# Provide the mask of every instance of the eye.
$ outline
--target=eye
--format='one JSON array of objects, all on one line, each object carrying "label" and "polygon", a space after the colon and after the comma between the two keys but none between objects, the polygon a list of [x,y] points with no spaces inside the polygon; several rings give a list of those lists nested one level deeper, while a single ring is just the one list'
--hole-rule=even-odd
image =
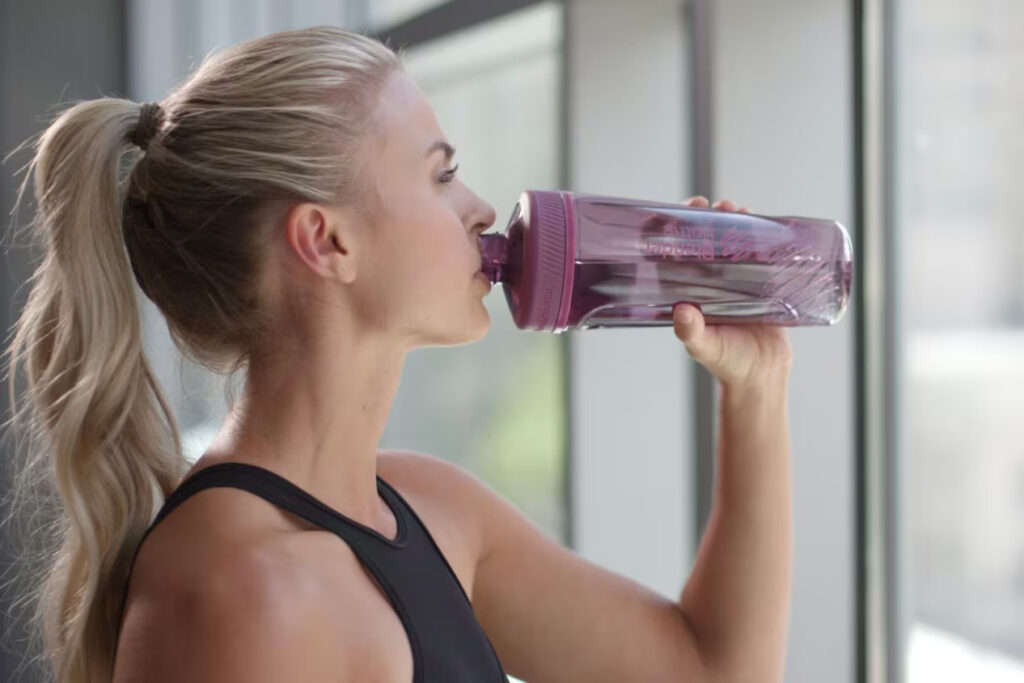
[{"label": "eye", "polygon": [[449,183],[453,181],[457,170],[459,166],[456,164],[453,168],[448,170],[441,174],[438,182],[445,183]]}]

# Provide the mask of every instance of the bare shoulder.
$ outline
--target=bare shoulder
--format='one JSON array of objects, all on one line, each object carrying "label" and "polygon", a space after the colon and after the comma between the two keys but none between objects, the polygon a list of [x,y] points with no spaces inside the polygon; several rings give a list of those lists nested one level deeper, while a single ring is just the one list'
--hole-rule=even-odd
[{"label": "bare shoulder", "polygon": [[466,542],[478,550],[481,546],[483,529],[479,523],[480,506],[485,503],[487,497],[496,495],[476,475],[454,463],[432,455],[415,451],[391,449],[378,451],[378,473],[414,505],[418,512],[423,508],[428,509],[428,516],[435,516],[457,525]]},{"label": "bare shoulder", "polygon": [[375,652],[374,636],[380,636],[381,603],[354,554],[326,532],[300,530],[278,509],[243,491],[218,487],[193,496],[158,525],[140,550],[126,603],[116,659],[114,683],[243,680],[256,682],[288,680],[333,681],[374,677],[379,673],[362,670],[380,660],[366,654]]},{"label": "bare shoulder", "polygon": [[[475,489],[485,486],[474,474],[456,464],[433,455],[415,451],[400,449],[378,450],[379,473],[390,483],[394,482],[420,494],[432,495],[445,494],[457,496],[452,502],[457,504],[465,502],[464,497],[473,495]],[[448,499],[447,495],[441,495],[441,499]]]},{"label": "bare shoulder", "polygon": [[[278,680],[401,680],[412,675],[412,654],[403,626],[385,596],[350,548],[329,532],[311,526],[246,491],[229,488],[212,488],[193,495],[155,528],[141,548],[134,569],[119,640],[114,679],[116,683],[231,680],[263,681]],[[486,486],[457,465],[423,453],[391,450],[379,453],[378,474],[412,506],[439,546],[470,598],[481,552],[483,524],[475,513]]]},{"label": "bare shoulder", "polygon": [[269,539],[259,542],[248,540],[217,549],[191,547],[191,566],[165,562],[146,566],[124,616],[114,679],[118,683],[134,682],[242,680],[257,682],[287,680],[334,681],[349,665],[318,598],[321,591],[316,575]]},{"label": "bare shoulder", "polygon": [[403,495],[407,492],[416,497],[414,505],[435,507],[438,515],[448,520],[465,539],[473,569],[467,573],[468,590],[471,594],[477,566],[484,558],[492,545],[495,525],[500,525],[502,516],[513,515],[525,521],[526,516],[472,472],[454,463],[429,454],[407,450],[389,450],[378,452],[379,472],[387,482],[394,484]]}]

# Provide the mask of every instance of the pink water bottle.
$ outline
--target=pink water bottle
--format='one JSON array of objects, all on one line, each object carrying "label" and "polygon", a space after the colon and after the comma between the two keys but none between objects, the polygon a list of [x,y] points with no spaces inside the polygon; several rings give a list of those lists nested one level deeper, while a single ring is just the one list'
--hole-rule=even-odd
[{"label": "pink water bottle", "polygon": [[775,217],[688,207],[678,204],[556,191],[524,191],[503,234],[493,233],[480,236],[483,272],[491,282],[501,284],[517,328],[558,332],[568,329],[645,326],[672,326],[672,307],[681,301],[698,306],[710,324],[758,322],[785,326],[832,325],[842,317],[849,300],[853,273],[851,240],[843,225],[833,220],[793,217]]}]

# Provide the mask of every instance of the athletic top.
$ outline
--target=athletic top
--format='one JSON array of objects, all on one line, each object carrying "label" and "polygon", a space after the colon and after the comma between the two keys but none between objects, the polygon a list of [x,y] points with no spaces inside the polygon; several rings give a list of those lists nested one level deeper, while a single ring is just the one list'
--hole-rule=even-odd
[{"label": "athletic top", "polygon": [[377,488],[394,515],[398,533],[393,540],[343,515],[288,480],[262,467],[240,462],[224,462],[205,467],[184,480],[167,499],[137,547],[129,572],[129,577],[143,541],[157,524],[191,495],[212,487],[231,487],[248,491],[289,512],[335,534],[348,544],[364,566],[376,579],[402,622],[410,643],[413,657],[413,683],[479,683],[508,682],[505,674],[490,642],[476,618],[469,599],[447,560],[418,516],[400,494],[378,475]]}]

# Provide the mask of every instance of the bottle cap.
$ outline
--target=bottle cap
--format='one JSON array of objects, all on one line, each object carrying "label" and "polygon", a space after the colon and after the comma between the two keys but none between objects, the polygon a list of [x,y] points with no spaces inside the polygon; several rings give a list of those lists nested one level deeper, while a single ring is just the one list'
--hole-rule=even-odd
[{"label": "bottle cap", "polygon": [[573,282],[573,259],[575,255],[574,217],[571,196],[557,191],[528,190],[524,192],[514,210],[507,229],[508,268],[503,281],[505,293],[516,325],[521,329],[528,329],[559,332],[565,329]]}]

